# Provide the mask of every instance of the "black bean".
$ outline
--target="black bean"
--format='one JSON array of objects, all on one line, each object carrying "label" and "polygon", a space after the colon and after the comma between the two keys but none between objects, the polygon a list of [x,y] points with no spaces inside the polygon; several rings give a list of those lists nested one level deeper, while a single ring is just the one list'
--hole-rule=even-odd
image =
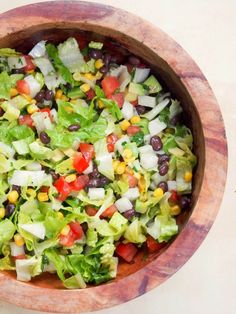
[{"label": "black bean", "polygon": [[60,175],[56,173],[55,172],[54,170],[50,170],[49,173],[50,174],[51,174],[53,180],[55,181],[59,179]]},{"label": "black bean", "polygon": [[107,53],[103,56],[103,60],[106,67],[108,67],[110,63],[111,59],[111,55]]},{"label": "black bean", "polygon": [[15,205],[11,203],[8,203],[5,208],[6,212],[5,217],[7,217],[11,216],[15,209]]},{"label": "black bean", "polygon": [[54,99],[54,95],[53,91],[50,90],[46,90],[44,99],[49,101]]},{"label": "black bean", "polygon": [[138,58],[134,56],[129,56],[128,61],[131,65],[137,66],[141,63],[140,62],[139,58]]},{"label": "black bean", "polygon": [[163,145],[160,137],[158,136],[152,136],[150,140],[150,143],[153,149],[153,150],[157,151],[162,149]]},{"label": "black bean", "polygon": [[47,144],[50,143],[50,139],[51,140],[49,136],[48,136],[46,132],[42,131],[40,134],[40,136],[39,136],[41,141],[43,144]]},{"label": "black bean", "polygon": [[145,106],[137,105],[135,108],[137,112],[139,115],[144,114],[147,110]]},{"label": "black bean", "polygon": [[21,69],[12,69],[11,73],[14,74],[24,74],[25,72],[24,68],[19,68]]},{"label": "black bean", "polygon": [[166,154],[161,154],[163,155],[158,155],[158,164],[160,165],[164,163],[169,162],[170,157]]},{"label": "black bean", "polygon": [[89,54],[90,58],[97,59],[102,59],[103,55],[102,51],[98,49],[91,48],[89,51]]},{"label": "black bean", "polygon": [[88,229],[88,224],[85,222],[81,224],[81,226],[83,230],[84,233],[86,233]]},{"label": "black bean", "polygon": [[91,188],[95,188],[99,187],[100,179],[98,178],[90,178],[89,183],[88,181],[87,187]]},{"label": "black bean", "polygon": [[12,190],[14,190],[18,192],[19,195],[21,192],[21,187],[17,185],[12,185]]},{"label": "black bean", "polygon": [[70,83],[68,83],[64,86],[69,90],[73,89],[72,88],[72,84]]},{"label": "black bean", "polygon": [[36,94],[35,99],[37,102],[41,103],[44,99],[45,95],[45,91],[43,90],[42,90]]},{"label": "black bean", "polygon": [[0,106],[0,117],[4,115],[5,112],[4,111]]},{"label": "black bean", "polygon": [[135,212],[134,208],[133,208],[129,210],[124,212],[123,215],[126,219],[130,220],[135,216]]},{"label": "black bean", "polygon": [[108,184],[109,184],[110,181],[107,177],[103,176],[100,178],[99,179],[99,187],[103,187]]},{"label": "black bean", "polygon": [[91,178],[96,178],[100,177],[100,173],[99,173],[97,165],[94,164],[93,167],[93,171],[90,175]]},{"label": "black bean", "polygon": [[182,195],[180,199],[180,205],[181,209],[189,209],[191,204],[191,200],[189,196],[186,196]]},{"label": "black bean", "polygon": [[99,70],[102,74],[106,74],[109,70],[109,68],[108,67],[104,65],[104,66],[99,69]]},{"label": "black bean", "polygon": [[70,132],[74,132],[79,130],[80,129],[80,125],[78,124],[73,124],[69,126],[68,129]]},{"label": "black bean", "polygon": [[168,191],[168,186],[166,182],[163,181],[159,183],[157,187],[162,189],[164,193]]},{"label": "black bean", "polygon": [[162,164],[158,167],[159,173],[162,177],[163,176],[166,175],[169,169],[168,163],[164,163]]}]

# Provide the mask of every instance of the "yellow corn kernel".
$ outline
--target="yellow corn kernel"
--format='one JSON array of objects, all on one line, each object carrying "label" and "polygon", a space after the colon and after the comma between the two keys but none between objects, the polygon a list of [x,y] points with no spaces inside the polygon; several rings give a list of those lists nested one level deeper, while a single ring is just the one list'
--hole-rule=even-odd
[{"label": "yellow corn kernel", "polygon": [[181,210],[180,206],[179,205],[175,205],[171,207],[170,212],[172,216],[175,216],[180,214]]},{"label": "yellow corn kernel", "polygon": [[65,95],[63,94],[60,99],[64,101],[68,101],[70,99]]},{"label": "yellow corn kernel", "polygon": [[119,162],[121,163],[117,166],[116,171],[116,173],[120,175],[124,173],[125,171],[126,166],[125,162]]},{"label": "yellow corn kernel", "polygon": [[17,89],[15,88],[11,88],[10,91],[10,97],[14,97],[18,95],[19,93]]},{"label": "yellow corn kernel", "polygon": [[32,99],[31,102],[32,105],[36,105],[37,101],[34,99]]},{"label": "yellow corn kernel", "polygon": [[92,81],[92,79],[93,81],[95,77],[92,73],[88,72],[89,73],[85,73],[84,76],[85,78]]},{"label": "yellow corn kernel", "polygon": [[85,93],[89,91],[90,89],[90,85],[86,83],[82,84],[80,87],[81,91]]},{"label": "yellow corn kernel", "polygon": [[153,193],[153,196],[157,198],[162,197],[164,194],[164,192],[162,188],[156,188]]},{"label": "yellow corn kernel", "polygon": [[4,218],[5,214],[5,208],[1,207],[0,210],[0,219]]},{"label": "yellow corn kernel", "polygon": [[165,131],[165,133],[172,134],[176,133],[174,132],[176,131],[172,128],[166,128]]},{"label": "yellow corn kernel", "polygon": [[31,96],[26,94],[22,94],[23,98],[24,97],[30,104],[32,100],[32,97]]},{"label": "yellow corn kernel", "polygon": [[24,240],[20,234],[15,234],[14,237],[15,244],[18,246],[20,246],[24,245],[25,241],[24,243]]},{"label": "yellow corn kernel", "polygon": [[100,100],[98,100],[98,107],[101,109],[105,108],[104,107],[104,103]]},{"label": "yellow corn kernel", "polygon": [[104,66],[104,64],[102,60],[103,59],[99,59],[95,61],[95,68],[98,69],[99,69]]},{"label": "yellow corn kernel", "polygon": [[112,163],[113,169],[116,170],[120,163],[121,162],[117,160],[113,160]]},{"label": "yellow corn kernel", "polygon": [[67,175],[65,178],[65,181],[68,183],[70,183],[76,180],[76,175],[74,174],[69,174],[71,175]]},{"label": "yellow corn kernel", "polygon": [[145,176],[140,175],[140,179],[138,181],[138,185],[140,193],[141,193],[145,192],[146,188],[146,181],[144,177]]},{"label": "yellow corn kernel", "polygon": [[123,157],[126,159],[130,159],[133,155],[131,150],[127,148],[128,149],[124,149],[123,153]]},{"label": "yellow corn kernel", "polygon": [[34,70],[30,70],[25,72],[28,74],[33,74],[34,72]]},{"label": "yellow corn kernel", "polygon": [[140,117],[138,116],[133,116],[130,120],[131,123],[134,124],[140,122]]},{"label": "yellow corn kernel", "polygon": [[192,172],[188,171],[187,172],[186,171],[184,175],[184,179],[186,182],[190,182],[192,179]]},{"label": "yellow corn kernel", "polygon": [[63,91],[59,89],[56,91],[55,98],[56,99],[61,99],[62,95],[63,95]]},{"label": "yellow corn kernel", "polygon": [[13,191],[9,192],[8,197],[9,202],[12,203],[16,203],[16,201],[17,201],[19,197],[19,193],[15,190],[11,190]]},{"label": "yellow corn kernel", "polygon": [[95,76],[95,79],[98,80],[100,80],[103,76],[103,74],[99,71],[98,70]]},{"label": "yellow corn kernel", "polygon": [[60,234],[64,236],[68,235],[68,234],[70,231],[70,227],[71,226],[67,225],[61,230]]},{"label": "yellow corn kernel", "polygon": [[27,112],[30,114],[32,114],[38,111],[40,109],[34,104],[30,104],[32,105],[28,105],[27,108]]},{"label": "yellow corn kernel", "polygon": [[57,212],[57,216],[59,219],[63,219],[64,217],[64,216],[62,212]]},{"label": "yellow corn kernel", "polygon": [[26,192],[27,195],[33,198],[37,197],[36,196],[36,191],[34,189],[30,188],[28,188]]},{"label": "yellow corn kernel", "polygon": [[49,200],[48,194],[44,192],[39,192],[37,196],[38,200],[41,202],[45,202]]},{"label": "yellow corn kernel", "polygon": [[120,126],[123,131],[126,131],[130,125],[130,122],[128,120],[124,120],[120,122]]}]

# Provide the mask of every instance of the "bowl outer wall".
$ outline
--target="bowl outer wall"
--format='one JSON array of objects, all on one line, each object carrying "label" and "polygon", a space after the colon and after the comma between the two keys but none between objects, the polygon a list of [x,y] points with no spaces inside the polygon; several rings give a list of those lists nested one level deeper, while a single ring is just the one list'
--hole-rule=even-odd
[{"label": "bowl outer wall", "polygon": [[128,12],[108,6],[94,3],[71,1],[56,1],[54,2],[45,2],[17,8],[0,15],[0,38],[22,30],[39,25],[55,24],[55,26],[72,22],[77,24],[85,29],[92,25],[98,28],[118,29],[121,36],[126,36],[128,30],[129,37],[146,46],[161,58],[177,75],[187,90],[196,108],[202,124],[202,128],[205,144],[205,166],[200,193],[190,218],[181,232],[173,243],[159,256],[158,260],[154,260],[138,271],[124,278],[103,285],[82,290],[71,290],[43,288],[20,282],[0,272],[0,299],[27,308],[50,312],[82,312],[98,310],[128,301],[156,287],[173,274],[190,258],[206,236],[215,219],[217,213],[219,209],[224,190],[227,170],[227,147],[224,126],[219,107],[211,89],[206,79],[198,67],[188,54],[172,39],[162,31],[144,20]]}]

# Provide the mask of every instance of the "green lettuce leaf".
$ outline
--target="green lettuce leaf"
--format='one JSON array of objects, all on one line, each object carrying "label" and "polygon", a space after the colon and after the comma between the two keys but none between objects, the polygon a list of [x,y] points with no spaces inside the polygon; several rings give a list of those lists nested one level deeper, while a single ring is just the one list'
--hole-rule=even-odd
[{"label": "green lettuce leaf", "polygon": [[3,219],[5,220],[0,221],[0,253],[2,252],[2,248],[3,244],[4,244],[11,240],[16,230],[16,228],[14,224],[8,219]]},{"label": "green lettuce leaf", "polygon": [[105,108],[107,108],[110,113],[117,121],[121,120],[123,116],[121,111],[118,106],[116,102],[112,100],[104,98],[99,99],[103,102]]},{"label": "green lettuce leaf", "polygon": [[0,73],[0,99],[4,99],[8,100],[10,99],[10,95],[11,81],[10,77],[6,71]]},{"label": "green lettuce leaf", "polygon": [[21,55],[21,53],[16,51],[15,49],[9,48],[0,48],[0,56],[3,57],[17,56]]},{"label": "green lettuce leaf", "polygon": [[142,243],[146,241],[146,238],[144,234],[143,235],[143,230],[142,223],[137,219],[135,219],[127,228],[124,234],[124,238],[130,242],[134,243],[138,243],[138,244]]}]

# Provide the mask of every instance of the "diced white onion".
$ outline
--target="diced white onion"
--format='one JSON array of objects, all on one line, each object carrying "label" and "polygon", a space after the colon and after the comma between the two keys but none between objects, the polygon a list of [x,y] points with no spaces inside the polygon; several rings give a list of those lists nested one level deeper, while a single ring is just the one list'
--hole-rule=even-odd
[{"label": "diced white onion", "polygon": [[153,109],[143,115],[141,115],[149,120],[152,120],[153,119],[168,105],[169,101],[169,99],[166,99],[164,100],[153,108]]},{"label": "diced white onion", "polygon": [[142,106],[153,108],[156,106],[156,97],[149,96],[145,95],[141,96],[138,96],[138,104]]},{"label": "diced white onion", "polygon": [[132,188],[129,188],[127,192],[123,195],[123,197],[127,197],[130,201],[134,201],[135,200],[140,196],[139,189],[136,187]]},{"label": "diced white onion", "polygon": [[31,116],[34,122],[34,124],[37,130],[38,134],[45,130],[51,130],[53,127],[51,120],[47,112],[37,112],[31,115]]},{"label": "diced white onion", "polygon": [[151,153],[143,153],[141,154],[140,155],[140,163],[142,167],[146,170],[150,170],[157,167],[157,164],[158,158],[155,154]]},{"label": "diced white onion", "polygon": [[55,123],[58,123],[58,114],[56,109],[54,107],[50,112],[50,114],[52,118]]},{"label": "diced white onion", "polygon": [[46,171],[37,171],[19,170],[15,170],[13,173],[12,177],[10,178],[9,182],[11,185],[26,186],[35,186],[40,187],[43,183],[44,181],[48,179],[48,175],[44,172]]},{"label": "diced white onion", "polygon": [[40,163],[36,162],[33,162],[27,165],[26,166],[26,170],[33,171],[38,171],[42,170],[42,167]]},{"label": "diced white onion", "polygon": [[145,144],[149,144],[150,142],[150,140],[152,136],[149,134],[148,134],[144,136],[144,142]]},{"label": "diced white onion", "polygon": [[177,185],[176,181],[167,181],[168,187],[168,189],[169,191],[174,190],[176,191],[177,189]]},{"label": "diced white onion", "polygon": [[26,61],[24,57],[8,57],[8,65],[10,69],[10,70],[15,69],[20,69],[26,66]]},{"label": "diced white onion", "polygon": [[133,80],[133,82],[137,83],[141,83],[145,81],[148,76],[150,72],[150,69],[148,68],[136,68]]},{"label": "diced white onion", "polygon": [[83,171],[83,174],[87,174],[85,175],[92,173],[93,171],[93,164],[92,159],[89,163],[89,164],[88,168]]},{"label": "diced white onion", "polygon": [[148,127],[149,131],[152,136],[157,134],[164,130],[167,126],[165,123],[160,121],[159,118],[157,118],[149,122]]},{"label": "diced white onion", "polygon": [[124,149],[123,145],[121,144],[126,143],[130,143],[130,139],[128,135],[126,135],[122,137],[115,143],[115,148],[116,152],[118,150],[119,153],[122,154]]},{"label": "diced white onion", "polygon": [[38,42],[32,49],[29,53],[29,55],[30,55],[34,58],[38,58],[44,56],[46,52],[46,46],[45,48],[46,41],[42,40],[43,41]]},{"label": "diced white onion", "polygon": [[112,163],[112,155],[108,153],[103,155],[97,156],[96,155],[96,160],[99,162],[98,167],[98,171],[108,178],[113,179],[109,176],[114,176],[111,174],[114,174],[114,171]]},{"label": "diced white onion", "polygon": [[123,117],[128,120],[132,118],[134,114],[134,107],[130,102],[126,101],[125,101],[121,110]]},{"label": "diced white onion", "polygon": [[126,86],[130,83],[131,79],[131,76],[128,71],[127,66],[121,65],[117,68],[113,69],[110,71],[110,75],[113,76],[117,77],[118,80],[120,84],[119,90],[122,92],[125,90]]},{"label": "diced white onion", "polygon": [[93,200],[97,200],[104,199],[105,195],[105,189],[103,188],[89,188],[88,193],[88,195],[89,199]]},{"label": "diced white onion", "polygon": [[10,242],[11,256],[15,257],[20,255],[24,255],[25,254],[24,245],[20,246],[15,244],[17,243],[14,242]]},{"label": "diced white onion", "polygon": [[161,176],[157,171],[151,178],[156,185],[157,186],[160,182],[165,181],[168,179],[168,175]]},{"label": "diced white onion", "polygon": [[131,209],[132,209],[132,204],[128,198],[127,197],[123,197],[119,199],[115,202],[115,206],[117,207],[118,211],[122,213],[127,211]]},{"label": "diced white onion", "polygon": [[38,223],[21,224],[19,224],[19,227],[33,235],[38,238],[43,240],[45,237],[46,233],[46,229],[43,223],[41,222],[36,222]]},{"label": "diced white onion", "polygon": [[31,75],[28,76],[23,79],[28,83],[30,90],[30,95],[33,99],[36,95],[41,89],[40,83]]},{"label": "diced white onion", "polygon": [[138,148],[138,149],[141,154],[148,153],[154,153],[154,151],[151,145],[145,145]]}]

